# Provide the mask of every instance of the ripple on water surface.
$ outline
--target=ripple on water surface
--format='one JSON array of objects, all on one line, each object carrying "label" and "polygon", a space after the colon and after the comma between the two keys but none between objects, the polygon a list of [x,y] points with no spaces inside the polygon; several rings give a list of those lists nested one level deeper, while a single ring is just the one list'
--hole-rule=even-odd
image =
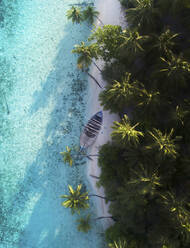
[{"label": "ripple on water surface", "polygon": [[[84,172],[85,166],[82,160],[78,166],[71,168],[63,164],[60,152],[65,150],[66,144],[70,146],[78,143],[81,128],[85,120],[85,106],[87,98],[87,77],[76,69],[76,57],[71,52],[75,44],[87,39],[88,29],[83,25],[74,25],[66,19],[65,15],[71,4],[77,4],[81,2],[77,0],[21,0],[1,0],[0,5],[0,101],[0,182],[1,186],[0,197],[1,224],[0,229],[0,248],[88,248],[103,247],[103,239],[100,235],[101,227],[96,223],[92,223],[93,228],[88,234],[78,233],[76,227],[76,216],[71,214],[69,210],[62,207],[60,195],[67,193],[67,183],[75,186],[82,181],[88,187]],[[95,215],[92,201],[90,211]]]}]

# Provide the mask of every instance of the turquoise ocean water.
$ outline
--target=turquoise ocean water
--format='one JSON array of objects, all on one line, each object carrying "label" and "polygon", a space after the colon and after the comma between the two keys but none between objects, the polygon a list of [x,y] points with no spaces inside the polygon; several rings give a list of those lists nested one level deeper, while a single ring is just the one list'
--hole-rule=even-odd
[{"label": "turquoise ocean water", "polygon": [[[71,21],[67,21],[65,14],[72,4],[78,4],[83,1],[75,0],[0,0],[0,7],[0,186],[0,248],[97,248],[104,247],[101,226],[97,223],[92,223],[92,230],[87,234],[77,232],[76,215],[71,215],[70,210],[62,207],[60,195],[68,193],[67,184],[74,186],[82,182],[90,189],[85,177],[85,161],[80,161],[79,165],[71,168],[63,163],[60,152],[65,150],[66,145],[78,144],[82,125],[86,121],[85,117],[88,84],[86,75],[76,69],[76,56],[71,53],[73,46],[88,37],[89,31],[85,25],[73,25]],[[95,207],[92,201],[90,212],[95,216]]]}]

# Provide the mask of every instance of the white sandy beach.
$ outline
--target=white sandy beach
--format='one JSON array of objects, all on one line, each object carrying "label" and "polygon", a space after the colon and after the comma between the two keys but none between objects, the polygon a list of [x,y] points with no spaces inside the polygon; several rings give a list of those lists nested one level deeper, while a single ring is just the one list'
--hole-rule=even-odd
[{"label": "white sandy beach", "polygon": [[[121,8],[120,2],[117,0],[96,0],[95,4],[96,10],[98,10],[100,14],[99,17],[104,24],[121,25],[121,26],[125,25],[125,21],[123,12]],[[103,111],[103,125],[99,135],[96,141],[93,145],[89,150],[89,154],[98,154],[99,147],[106,143],[110,140],[110,135],[112,131],[113,121],[119,120],[119,117],[115,114],[111,114],[107,111]],[[101,90],[90,78],[89,80],[90,86],[89,93],[89,97],[88,104],[89,108],[88,112],[89,118],[94,114],[99,111],[103,109],[98,100],[98,96]],[[104,195],[104,190],[102,187],[97,189],[96,184],[97,180],[89,175],[100,176],[100,169],[98,166],[98,158],[93,157],[93,161],[88,161],[88,170],[87,172],[88,178],[93,188],[95,194]],[[97,217],[104,216],[111,216],[108,212],[108,207],[109,205],[105,203],[104,199],[98,198],[96,196],[97,212]],[[90,72],[98,81],[103,86],[107,85],[105,81],[103,81],[100,73],[95,66],[91,66]],[[105,229],[112,224],[112,219],[103,219],[102,222],[104,229]],[[97,64],[101,67],[103,67],[103,62],[98,60]],[[99,21],[97,21],[96,26],[100,25]]]}]

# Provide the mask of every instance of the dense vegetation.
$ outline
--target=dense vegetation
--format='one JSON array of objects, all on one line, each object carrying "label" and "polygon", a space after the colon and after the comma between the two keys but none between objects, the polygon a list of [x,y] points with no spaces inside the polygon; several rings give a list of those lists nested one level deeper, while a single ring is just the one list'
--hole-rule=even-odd
[{"label": "dense vegetation", "polygon": [[[102,171],[99,182],[105,189],[107,198],[112,200],[110,206],[110,211],[116,223],[105,232],[111,247],[146,248],[190,248],[190,148],[189,144],[190,140],[190,50],[190,0],[121,0],[122,4],[127,8],[126,12],[127,26],[124,30],[119,26],[105,25],[93,30],[92,34],[88,40],[89,44],[82,43],[83,49],[88,50],[88,56],[83,56],[82,64],[86,58],[90,62],[98,58],[103,59],[106,63],[103,74],[109,85],[100,93],[100,100],[104,108],[120,115],[122,121],[114,123],[112,137],[112,142],[104,145],[100,150],[99,165]],[[81,56],[85,53],[78,52]]]},{"label": "dense vegetation", "polygon": [[100,94],[100,99],[104,108],[120,114],[122,122],[113,124],[112,142],[103,146],[100,152],[99,165],[102,171],[99,183],[105,188],[107,197],[113,199],[110,208],[110,212],[116,220],[115,224],[107,230],[107,239],[112,240],[126,240],[129,244],[121,247],[156,248],[185,248],[190,247],[190,152],[189,144],[190,140],[190,87],[189,83],[190,77],[190,51],[189,47],[190,31],[190,2],[183,0],[176,1],[170,0],[125,0],[121,1],[127,8],[126,15],[128,26],[124,31],[120,27],[107,25],[95,31],[91,37],[99,47],[99,54],[107,63],[103,74],[109,83],[106,89]]}]

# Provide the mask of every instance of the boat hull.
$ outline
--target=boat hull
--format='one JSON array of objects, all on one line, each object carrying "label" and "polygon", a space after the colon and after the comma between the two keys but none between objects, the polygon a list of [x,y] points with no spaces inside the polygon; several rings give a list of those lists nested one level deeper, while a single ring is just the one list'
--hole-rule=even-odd
[{"label": "boat hull", "polygon": [[101,129],[101,128],[103,121],[103,113],[101,110],[91,117],[91,118],[85,126],[83,132],[81,133],[80,140],[80,144],[81,148],[87,148],[91,146],[95,141]]}]

